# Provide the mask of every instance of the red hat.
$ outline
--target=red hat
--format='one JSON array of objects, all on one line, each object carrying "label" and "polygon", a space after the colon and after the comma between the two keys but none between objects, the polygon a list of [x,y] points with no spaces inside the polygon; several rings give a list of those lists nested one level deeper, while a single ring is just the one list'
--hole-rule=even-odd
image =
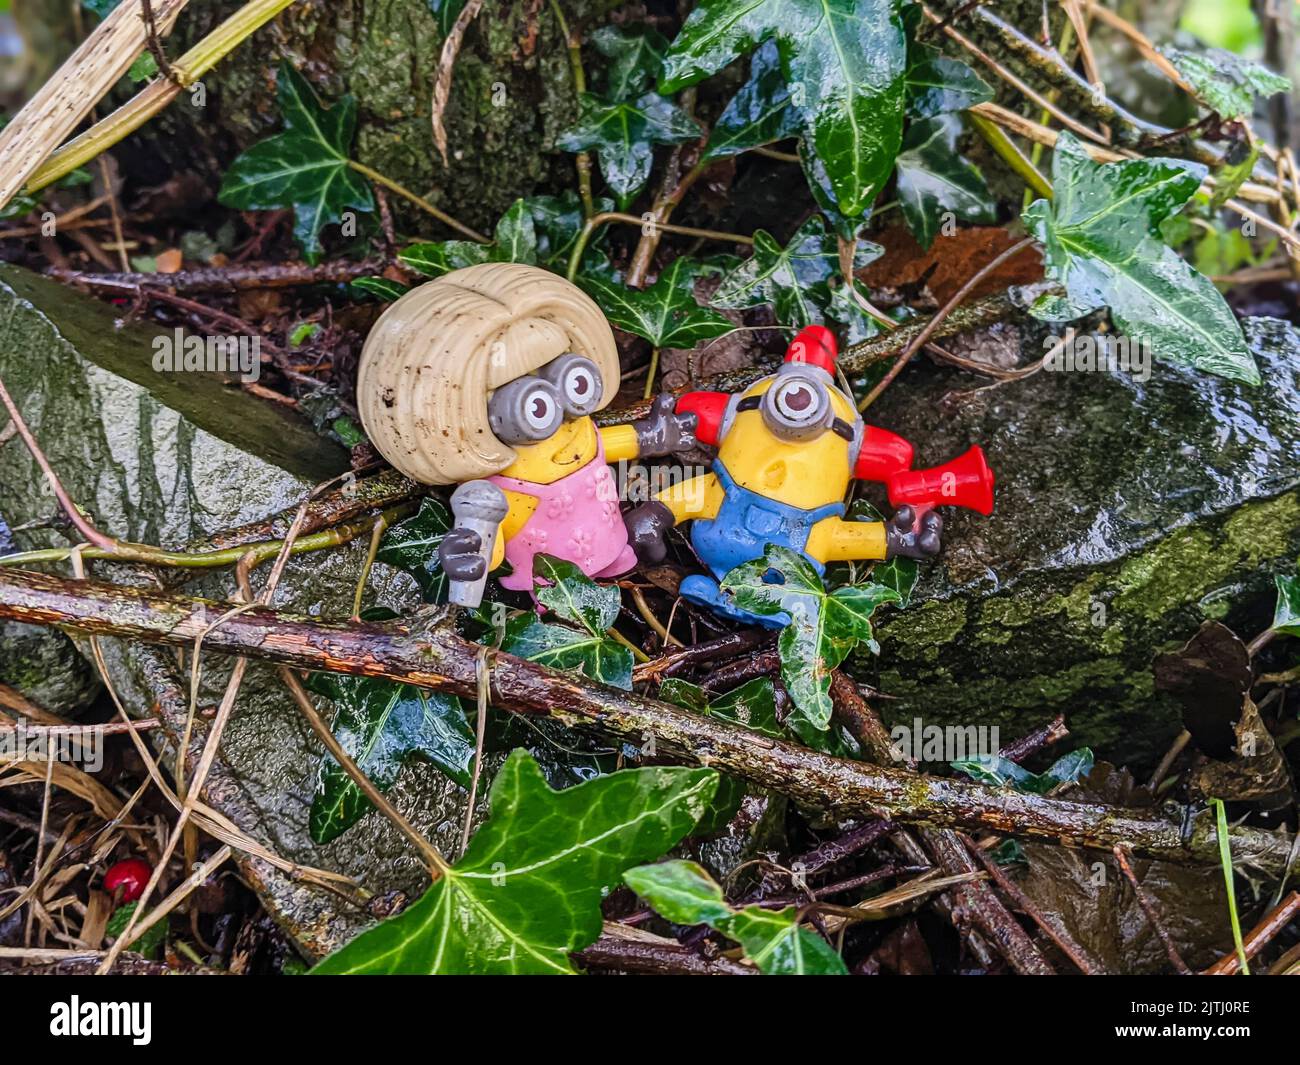
[{"label": "red hat", "polygon": [[789,345],[784,359],[784,363],[805,363],[821,368],[833,377],[836,367],[837,345],[833,334],[827,327],[819,325],[810,325],[801,330]]}]

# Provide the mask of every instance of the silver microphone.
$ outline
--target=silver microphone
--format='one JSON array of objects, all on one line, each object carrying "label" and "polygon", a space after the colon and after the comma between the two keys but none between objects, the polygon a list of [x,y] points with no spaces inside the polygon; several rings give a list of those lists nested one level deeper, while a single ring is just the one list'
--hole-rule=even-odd
[{"label": "silver microphone", "polygon": [[450,504],[454,517],[454,527],[477,532],[481,540],[480,553],[484,560],[484,575],[475,581],[450,580],[448,602],[459,606],[478,607],[482,601],[500,524],[508,512],[508,504],[504,492],[497,486],[486,480],[473,480],[461,484],[450,497]]}]

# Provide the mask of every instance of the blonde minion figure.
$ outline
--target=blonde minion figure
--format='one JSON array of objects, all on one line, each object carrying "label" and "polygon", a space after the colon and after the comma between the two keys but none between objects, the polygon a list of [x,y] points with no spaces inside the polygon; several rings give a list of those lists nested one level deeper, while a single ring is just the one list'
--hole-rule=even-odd
[{"label": "blonde minion figure", "polygon": [[620,369],[613,332],[598,306],[575,285],[548,271],[522,264],[489,263],[458,270],[409,291],[385,311],[365,342],[358,372],[358,408],[370,440],[389,463],[412,480],[434,485],[459,484],[451,499],[455,522],[438,549],[441,564],[451,582],[450,601],[470,606],[481,603],[487,572],[508,560],[513,570],[499,581],[507,589],[534,591],[534,556],[545,553],[570,561],[594,578],[614,577],[636,566],[609,463],[693,449],[695,414],[673,412],[673,398],[660,395],[648,417],[628,425],[598,428],[590,415],[607,405],[618,391]]}]

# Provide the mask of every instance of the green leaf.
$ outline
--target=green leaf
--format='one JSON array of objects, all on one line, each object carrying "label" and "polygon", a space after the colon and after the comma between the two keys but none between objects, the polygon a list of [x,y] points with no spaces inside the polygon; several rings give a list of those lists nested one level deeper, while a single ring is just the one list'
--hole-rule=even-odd
[{"label": "green leaf", "polygon": [[1085,747],[1064,756],[1041,774],[1036,774],[999,755],[980,756],[952,761],[949,765],[978,782],[998,786],[1009,786],[1018,791],[1035,794],[1046,794],[1061,784],[1080,780],[1091,772],[1095,761],[1092,750]]},{"label": "green leaf", "polygon": [[788,614],[791,620],[778,637],[782,679],[796,707],[785,723],[802,736],[805,729],[824,733],[829,727],[832,706],[828,692],[831,673],[859,642],[875,649],[870,617],[880,605],[901,600],[898,591],[876,584],[844,586],[828,594],[817,572],[805,557],[785,547],[768,544],[763,558],[742,564],[725,574],[720,587],[731,594],[738,608],[762,615]]},{"label": "green leaf", "polygon": [[917,560],[898,555],[893,559],[878,563],[871,570],[870,577],[873,582],[894,590],[899,596],[898,606],[901,610],[910,604],[911,596],[920,577],[919,564]]},{"label": "green leaf", "polygon": [[691,831],[717,788],[717,775],[710,770],[658,767],[618,771],[557,793],[548,787],[534,758],[517,749],[506,761],[491,788],[489,819],[476,834],[465,854],[408,910],[362,934],[312,970],[321,974],[572,974],[568,954],[593,942],[602,930],[601,899],[629,867],[661,855]]},{"label": "green leaf", "polygon": [[144,52],[132,63],[127,73],[128,79],[133,83],[137,83],[151,79],[158,73],[158,66],[156,60],[150,52]]},{"label": "green leaf", "polygon": [[633,659],[629,648],[605,636],[577,630],[563,625],[542,622],[529,612],[512,618],[506,623],[501,650],[554,669],[579,671],[590,678],[615,687],[631,690]]},{"label": "green leaf", "polygon": [[538,238],[532,208],[527,198],[516,200],[497,222],[493,243],[488,245],[473,241],[455,240],[416,243],[399,252],[399,259],[408,266],[431,277],[437,277],[454,270],[487,262],[517,262],[533,265],[538,264]]},{"label": "green leaf", "polygon": [[576,125],[556,138],[557,146],[566,151],[594,150],[597,154],[602,174],[622,209],[626,209],[648,181],[653,163],[654,145],[680,143],[700,137],[700,129],[688,114],[669,100],[654,92],[647,92],[635,101],[607,102],[591,94],[583,94],[580,101],[580,116]]},{"label": "green leaf", "polygon": [[1150,345],[1155,358],[1253,384],[1261,380],[1237,319],[1213,284],[1158,239],[1159,226],[1197,191],[1205,168],[1179,160],[1148,158],[1096,165],[1075,137],[1063,132],[1056,145],[1053,162],[1054,201],[1037,200],[1024,211],[1023,220],[1043,246],[1047,275],[1065,286],[1069,300],[1036,303],[1035,315],[1077,317],[1107,305],[1119,329],[1133,340]]},{"label": "green leaf", "polygon": [[663,58],[669,43],[662,34],[650,27],[641,27],[628,31],[616,26],[603,26],[589,35],[588,40],[609,61],[605,69],[605,95],[609,100],[622,101],[637,96],[657,81]]},{"label": "green leaf", "polygon": [[[524,198],[531,212],[537,239],[537,263],[558,267],[567,266],[570,253],[583,228],[585,220],[581,200],[575,191],[568,189],[558,196],[542,195]],[[611,199],[599,196],[594,203],[596,213],[612,212],[614,205]],[[603,238],[603,229],[588,244],[586,256],[599,255],[594,246]],[[587,258],[583,258],[583,270],[590,269]]]},{"label": "green leaf", "polygon": [[644,290],[631,289],[616,280],[599,276],[581,275],[578,281],[596,301],[612,323],[619,328],[644,338],[656,347],[687,348],[734,330],[734,324],[718,312],[698,304],[694,295],[694,282],[703,265],[681,255],[661,272],[654,285]]},{"label": "green leaf", "polygon": [[732,99],[714,124],[701,159],[702,163],[734,155],[753,148],[796,136],[802,131],[801,117],[792,105],[781,69],[778,51],[774,41],[768,41],[754,52],[751,62],[749,79]]},{"label": "green leaf", "polygon": [[428,0],[429,11],[437,18],[441,36],[445,39],[459,17],[468,0]]},{"label": "green leaf", "polygon": [[[167,920],[160,920],[145,931],[131,945],[130,950],[147,958],[154,957],[165,942],[168,930]],[[139,901],[132,901],[116,908],[110,916],[105,927],[106,935],[115,939],[125,932],[132,916],[139,905]]]},{"label": "green leaf", "polygon": [[438,555],[438,550],[445,535],[452,527],[452,517],[445,504],[431,496],[425,496],[416,514],[393,526],[384,533],[375,560],[403,570],[415,578],[425,602],[436,603],[445,599],[446,579]]},{"label": "green leaf", "polygon": [[394,301],[410,290],[409,286],[403,284],[381,276],[369,276],[354,279],[349,286],[353,294],[360,296],[374,296],[385,301]]},{"label": "green leaf", "polygon": [[[334,702],[337,713],[331,728],[346,752],[382,793],[394,785],[407,758],[417,754],[425,757],[458,784],[468,789],[476,742],[458,698],[404,684],[369,678],[316,672],[308,678],[307,687]],[[372,804],[332,755],[326,753],[321,760],[309,815],[309,829],[314,842],[324,845],[337,837],[372,809]]]},{"label": "green leaf", "polygon": [[840,956],[819,936],[799,926],[796,907],[775,911],[753,905],[737,911],[727,903],[721,888],[698,863],[681,860],[671,860],[626,871],[623,880],[659,914],[676,925],[707,925],[741,944],[747,957],[766,975],[844,975],[848,972]]},{"label": "green leaf", "polygon": [[1300,637],[1300,578],[1284,575],[1276,575],[1275,580],[1278,593],[1272,629],[1287,635]]},{"label": "green leaf", "polygon": [[563,620],[586,629],[592,636],[602,636],[617,620],[621,604],[618,586],[597,584],[573,562],[540,553],[534,560],[534,582],[547,582],[537,590],[537,600]]},{"label": "green leaf", "polygon": [[852,219],[865,213],[888,177],[899,145],[902,127],[906,46],[896,0],[703,0],[687,19],[665,58],[660,90],[672,93],[718,71],[768,38],[776,39],[785,81],[803,122],[806,137],[827,171],[839,211]]},{"label": "green leaf", "polygon": [[706,709],[709,714],[719,717],[770,737],[783,738],[786,734],[777,717],[774,684],[768,677],[758,677],[714,699]]},{"label": "green leaf", "polygon": [[285,131],[257,144],[237,157],[224,177],[218,200],[227,206],[245,210],[262,210],[293,207],[295,214],[294,235],[309,261],[316,261],[321,251],[319,236],[325,226],[342,221],[343,213],[349,209],[373,211],[373,200],[367,180],[349,166],[349,155],[356,125],[356,99],[350,95],[343,96],[329,109],[323,108],[310,85],[287,61],[281,64],[278,81],[278,99]]},{"label": "green leaf", "polygon": [[709,708],[709,696],[706,690],[691,682],[678,678],[671,677],[664,680],[660,686],[658,697],[662,701],[700,713],[707,713]]},{"label": "green leaf", "polygon": [[1291,90],[1291,82],[1254,61],[1215,47],[1199,53],[1168,47],[1160,50],[1208,107],[1224,119],[1238,119],[1248,117],[1253,112],[1255,96],[1266,97]]},{"label": "green leaf", "polygon": [[897,189],[904,220],[920,244],[928,250],[939,230],[944,212],[951,212],[957,219],[989,225],[997,220],[996,206],[979,171],[957,153],[957,140],[962,124],[956,116],[944,115],[915,123],[909,127],[897,160]]},{"label": "green leaf", "polygon": [[685,926],[714,923],[730,918],[734,911],[726,901],[722,889],[698,863],[682,860],[670,860],[661,863],[646,865],[627,870],[623,878],[625,883],[660,915],[672,923]]},{"label": "green leaf", "polygon": [[[797,328],[825,322],[832,299],[830,282],[839,272],[839,255],[836,237],[827,233],[821,217],[813,216],[800,227],[784,248],[765,229],[755,231],[753,255],[724,277],[710,300],[714,306],[732,309],[743,309],[768,304],[772,306],[779,324]],[[853,268],[858,270],[883,254],[883,248],[863,240],[857,244]]]},{"label": "green leaf", "polygon": [[965,63],[949,58],[926,46],[914,46],[909,52],[909,63],[905,79],[908,114],[913,118],[922,119],[959,111],[993,99],[994,93],[991,87]]}]

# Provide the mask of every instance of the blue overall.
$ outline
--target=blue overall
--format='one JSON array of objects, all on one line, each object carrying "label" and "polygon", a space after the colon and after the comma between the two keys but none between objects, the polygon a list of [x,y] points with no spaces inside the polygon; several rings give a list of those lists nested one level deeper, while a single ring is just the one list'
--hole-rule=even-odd
[{"label": "blue overall", "polygon": [[690,575],[681,582],[680,592],[688,600],[739,621],[771,628],[781,628],[789,624],[789,616],[784,613],[768,616],[757,615],[736,607],[731,596],[720,589],[718,580],[738,565],[762,557],[767,544],[782,546],[803,554],[820,574],[825,566],[805,553],[804,548],[813,525],[826,518],[845,514],[843,502],[832,503],[810,510],[805,510],[771,499],[737,484],[720,460],[714,460],[713,470],[724,492],[724,499],[715,518],[694,520],[690,536],[694,549],[715,576]]}]

